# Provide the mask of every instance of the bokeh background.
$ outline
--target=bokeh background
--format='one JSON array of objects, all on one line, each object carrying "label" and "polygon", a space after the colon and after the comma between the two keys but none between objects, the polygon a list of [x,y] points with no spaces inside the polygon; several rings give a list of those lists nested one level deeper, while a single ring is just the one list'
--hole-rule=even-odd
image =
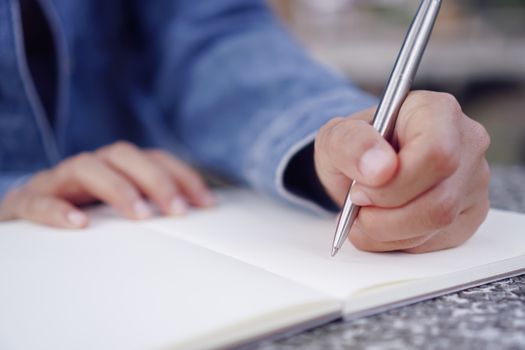
[{"label": "bokeh background", "polygon": [[[494,165],[525,164],[525,0],[445,0],[432,38],[419,71],[415,88],[450,92],[457,96],[463,106],[465,113],[485,125],[492,137],[492,145],[488,155],[490,163]],[[344,74],[365,89],[377,95],[381,94],[404,36],[419,3],[414,0],[268,0],[297,38],[320,61]]]}]

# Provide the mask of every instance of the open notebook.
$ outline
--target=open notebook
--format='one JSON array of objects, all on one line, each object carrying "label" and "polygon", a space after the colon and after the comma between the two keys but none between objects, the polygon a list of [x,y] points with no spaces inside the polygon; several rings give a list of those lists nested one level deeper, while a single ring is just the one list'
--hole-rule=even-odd
[{"label": "open notebook", "polygon": [[224,190],[219,192],[220,206],[215,209],[191,212],[186,218],[159,218],[140,223],[130,223],[113,216],[108,209],[96,209],[92,226],[84,231],[55,230],[22,222],[0,224],[0,349],[186,349],[228,347],[293,330],[304,329],[341,317],[358,317],[503,277],[525,273],[525,215],[493,210],[477,234],[460,248],[420,255],[398,253],[376,254],[360,252],[347,243],[335,259],[329,257],[335,219],[323,219],[283,206],[245,190]]}]

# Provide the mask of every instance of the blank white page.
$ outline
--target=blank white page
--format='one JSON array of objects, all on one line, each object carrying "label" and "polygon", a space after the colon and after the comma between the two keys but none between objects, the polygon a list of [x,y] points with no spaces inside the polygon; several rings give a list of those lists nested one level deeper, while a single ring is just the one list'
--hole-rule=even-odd
[{"label": "blank white page", "polygon": [[472,239],[458,248],[418,255],[399,253],[369,253],[358,251],[348,242],[334,259],[329,256],[336,222],[335,218],[327,219],[289,208],[254,193],[242,190],[225,190],[219,193],[220,205],[214,209],[193,212],[185,218],[160,218],[144,222],[145,226],[228,255],[342,299],[362,289],[391,282],[429,277],[458,271],[525,254],[525,215],[498,211],[491,211],[487,220]]},{"label": "blank white page", "polygon": [[[0,224],[0,349],[156,349],[170,347],[201,337],[208,338],[214,334],[219,336],[209,341],[215,343],[225,327],[229,329],[227,342],[246,336],[250,324],[254,333],[272,331],[271,327],[286,326],[278,322],[287,319],[293,324],[326,313],[328,309],[337,310],[341,303],[335,301],[313,310],[300,310],[303,306],[329,299],[322,294],[233,259],[169,236],[153,232],[137,225],[106,218],[94,222],[91,228],[81,231],[54,230],[22,222]],[[285,312],[272,321],[271,314]],[[285,310],[295,309],[297,318],[293,319],[294,314]],[[257,318],[267,318],[257,326]]]}]

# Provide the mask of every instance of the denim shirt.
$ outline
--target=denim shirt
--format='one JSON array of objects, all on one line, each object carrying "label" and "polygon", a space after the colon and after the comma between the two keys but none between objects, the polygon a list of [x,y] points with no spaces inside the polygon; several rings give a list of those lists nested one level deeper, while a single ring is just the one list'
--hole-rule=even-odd
[{"label": "denim shirt", "polygon": [[158,147],[169,151],[199,167],[298,205],[314,208],[317,204],[283,186],[283,176],[294,155],[312,142],[318,129],[331,118],[348,115],[374,104],[374,99],[339,76],[314,62],[290,37],[262,0],[39,0],[50,26],[57,58],[57,98],[53,118],[46,115],[29,70],[24,49],[19,0],[0,0],[0,197],[33,173],[52,166],[69,156],[86,151],[91,151],[118,140],[127,140],[143,147]]}]

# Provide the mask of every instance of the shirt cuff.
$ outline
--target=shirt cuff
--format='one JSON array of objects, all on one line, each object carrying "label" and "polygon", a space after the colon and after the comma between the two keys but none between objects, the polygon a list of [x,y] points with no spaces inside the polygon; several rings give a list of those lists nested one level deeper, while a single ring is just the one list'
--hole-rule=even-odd
[{"label": "shirt cuff", "polygon": [[295,154],[286,166],[283,176],[283,185],[286,190],[296,196],[316,203],[323,208],[331,212],[337,212],[341,209],[332,199],[328,194],[317,174],[314,158],[314,142],[311,142]]}]

